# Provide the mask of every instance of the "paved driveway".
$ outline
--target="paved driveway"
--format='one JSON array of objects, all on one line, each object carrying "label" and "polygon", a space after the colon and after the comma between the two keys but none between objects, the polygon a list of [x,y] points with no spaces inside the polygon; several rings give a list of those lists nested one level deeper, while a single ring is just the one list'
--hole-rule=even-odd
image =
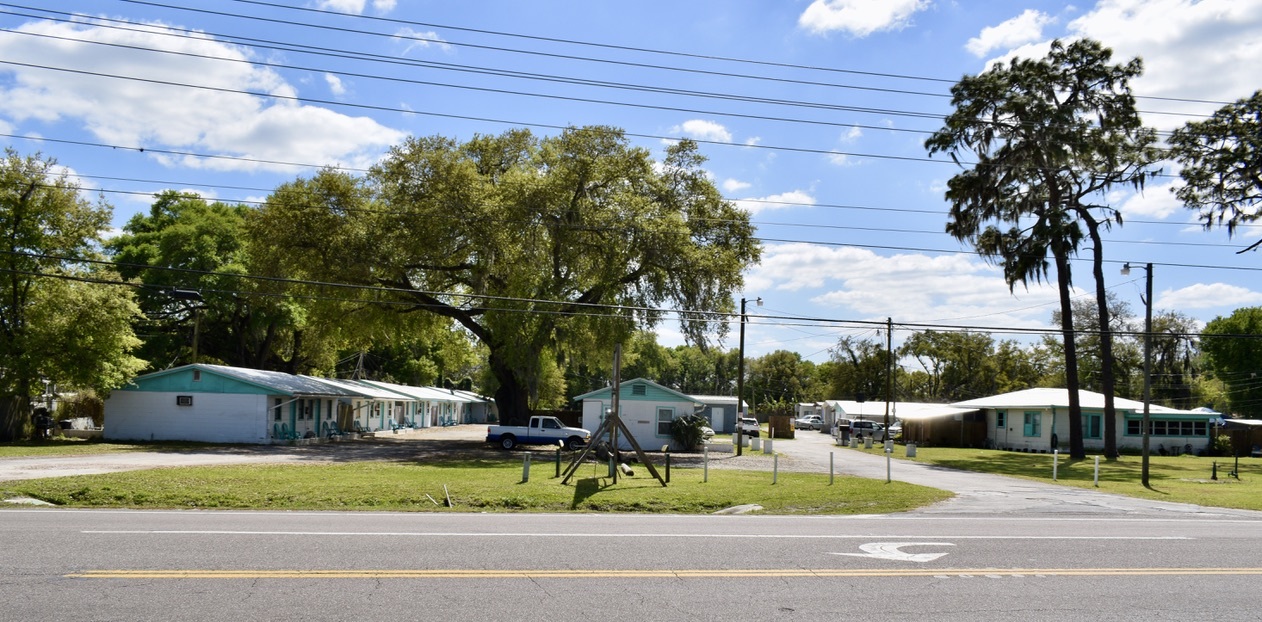
[{"label": "paved driveway", "polygon": [[[1127,515],[1186,517],[1190,516],[1221,517],[1236,516],[1262,520],[1262,512],[1218,508],[1189,504],[1160,502],[1017,478],[963,471],[892,458],[889,462],[890,479],[947,490],[956,493],[956,498],[916,511],[920,513],[946,514]],[[828,473],[829,453],[833,454],[835,472],[885,480],[887,472],[886,457],[835,446],[831,435],[814,432],[798,433],[794,440],[775,440],[774,449],[792,457],[795,470],[813,470]],[[895,455],[901,455],[906,448],[895,444]],[[1048,455],[1048,476],[1050,481],[1051,459]]]}]

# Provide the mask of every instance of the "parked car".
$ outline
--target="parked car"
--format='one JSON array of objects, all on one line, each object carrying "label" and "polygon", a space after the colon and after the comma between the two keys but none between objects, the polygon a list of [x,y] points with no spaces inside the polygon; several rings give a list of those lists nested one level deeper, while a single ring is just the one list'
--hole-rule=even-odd
[{"label": "parked car", "polygon": [[818,415],[808,415],[794,420],[794,425],[795,429],[801,429],[818,430],[823,427],[823,419]]},{"label": "parked car", "polygon": [[894,439],[898,439],[901,435],[903,430],[901,421],[896,421],[889,427],[889,438]]},{"label": "parked car", "polygon": [[850,422],[850,428],[851,434],[857,438],[870,437],[877,439],[883,438],[884,425],[878,422],[863,420],[854,420]]},{"label": "parked car", "polygon": [[747,418],[739,418],[737,426],[741,434],[756,437],[760,436],[761,429],[757,419],[745,417]]}]

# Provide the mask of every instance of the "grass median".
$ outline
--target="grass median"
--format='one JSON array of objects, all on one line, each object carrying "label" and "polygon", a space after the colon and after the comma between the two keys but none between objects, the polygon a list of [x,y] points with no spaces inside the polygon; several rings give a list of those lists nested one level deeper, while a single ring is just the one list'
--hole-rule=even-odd
[{"label": "grass median", "polygon": [[702,468],[673,468],[669,486],[663,487],[640,466],[633,478],[608,479],[605,465],[581,465],[569,483],[563,486],[552,463],[535,462],[529,481],[523,483],[521,462],[462,460],[411,465],[386,462],[369,462],[327,465],[256,465],[170,468],[97,475],[0,482],[0,496],[26,496],[67,507],[172,509],[339,510],[505,512],[632,512],[698,514],[746,504],[762,505],[761,513],[790,515],[891,513],[910,510],[950,498],[949,492],[903,483],[838,476],[831,486],[827,475],[780,472],[774,485],[771,472],[710,468],[707,482]]},{"label": "grass median", "polygon": [[[1237,461],[1229,457],[1167,456],[1151,455],[1149,465],[1149,488],[1141,484],[1141,456],[1124,455],[1112,461],[1101,458],[1098,490],[1146,499],[1250,510],[1262,510],[1262,458],[1239,458],[1239,473],[1233,474]],[[963,470],[1011,476],[1077,487],[1095,489],[1095,462],[1093,454],[1082,460],[1071,460],[1063,453],[1059,455],[1055,482],[1053,482],[1053,455],[994,450],[930,447],[918,447],[915,461]],[[895,445],[894,457],[905,460],[905,446]],[[878,444],[869,450],[859,450],[880,455],[883,449]]]}]

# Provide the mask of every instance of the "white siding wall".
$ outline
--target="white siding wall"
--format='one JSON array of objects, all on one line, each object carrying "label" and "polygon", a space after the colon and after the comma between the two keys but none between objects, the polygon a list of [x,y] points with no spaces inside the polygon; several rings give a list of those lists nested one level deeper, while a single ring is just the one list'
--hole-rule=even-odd
[{"label": "white siding wall", "polygon": [[[693,413],[694,406],[692,402],[666,402],[622,400],[620,404],[623,424],[628,428],[643,450],[656,451],[663,445],[671,442],[670,436],[657,436],[657,409],[661,407],[673,409],[675,417]],[[595,433],[600,424],[602,415],[605,409],[610,407],[609,403],[598,400],[584,399],[583,404],[583,428]],[[619,445],[621,449],[630,449],[630,444],[620,437]],[[593,439],[594,443],[600,439]]]},{"label": "white siding wall", "polygon": [[213,394],[194,394],[194,404],[190,406],[176,406],[176,397],[187,393],[115,391],[105,403],[104,438],[112,440],[180,440],[223,443],[269,443],[268,401],[265,395]]}]

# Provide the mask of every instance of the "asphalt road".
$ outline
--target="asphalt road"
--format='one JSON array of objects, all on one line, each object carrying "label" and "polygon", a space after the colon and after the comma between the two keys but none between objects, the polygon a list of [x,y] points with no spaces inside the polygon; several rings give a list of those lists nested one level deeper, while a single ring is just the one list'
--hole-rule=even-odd
[{"label": "asphalt road", "polygon": [[[1262,576],[1262,513],[1151,502],[1046,484],[891,461],[891,477],[957,492],[951,501],[901,515],[844,517],[452,514],[72,510],[16,507],[0,510],[0,620],[519,620],[997,620],[1258,620],[1256,588]],[[885,478],[885,459],[835,447],[827,435],[803,432],[795,441],[776,441],[785,469],[827,472],[830,453],[837,472]],[[340,447],[335,450],[206,452],[204,460],[317,460],[366,458],[384,451],[416,451],[404,443]],[[82,468],[147,468],[171,463],[158,457],[130,457],[109,467],[93,456],[78,463]],[[766,457],[716,458],[725,467],[768,464]],[[12,461],[0,461],[0,479],[14,470]]]},{"label": "asphalt road", "polygon": [[1238,519],[1121,517],[968,517],[927,514],[868,517],[696,516],[90,511],[11,509],[0,512],[4,620],[28,620],[754,620],[1258,620],[1256,589],[1261,574],[1262,522]]}]

